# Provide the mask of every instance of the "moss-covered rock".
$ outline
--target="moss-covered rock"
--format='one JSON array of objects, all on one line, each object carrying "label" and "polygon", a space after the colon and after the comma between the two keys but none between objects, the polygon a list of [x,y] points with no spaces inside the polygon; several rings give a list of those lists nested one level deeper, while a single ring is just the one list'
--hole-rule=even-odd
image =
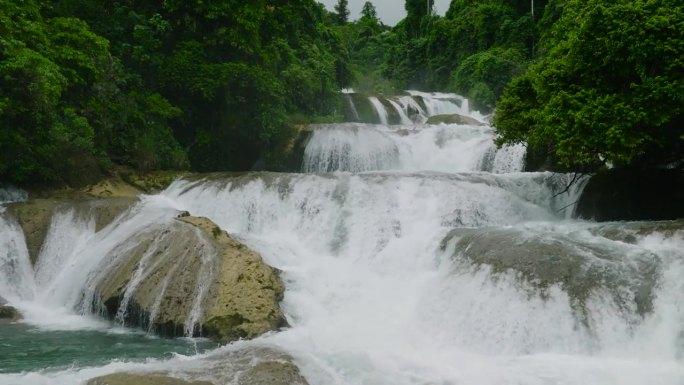
[{"label": "moss-covered rock", "polygon": [[259,161],[252,167],[252,171],[298,172],[301,170],[305,149],[313,133],[313,128],[316,125],[298,125],[294,127],[296,134],[291,137],[289,141],[283,143],[277,148]]},{"label": "moss-covered rock", "polygon": [[584,189],[578,202],[575,214],[578,218],[592,219],[599,221],[606,221],[627,220],[631,221],[644,220],[670,220],[684,218],[684,200],[681,195],[684,190],[684,171],[680,170],[660,169],[612,169],[594,175],[589,181]]},{"label": "moss-covered rock", "polygon": [[378,99],[384,107],[388,115],[387,119],[389,125],[396,125],[401,124],[401,117],[399,113],[395,107],[389,102],[388,98],[382,96],[378,96]]},{"label": "moss-covered rock", "polygon": [[484,126],[485,124],[471,117],[466,116],[457,114],[445,114],[441,115],[436,115],[429,117],[426,123],[429,124],[458,124],[478,126]]},{"label": "moss-covered rock", "polygon": [[[266,265],[258,254],[232,238],[209,219],[200,217],[182,216],[169,225],[156,228],[129,241],[137,246],[126,251],[124,255],[114,259],[116,263],[108,267],[106,275],[97,284],[97,295],[111,317],[124,315],[127,324],[153,329],[166,336],[176,336],[190,333],[210,337],[223,343],[242,338],[252,338],[285,325],[285,319],[278,305],[285,289],[276,270]],[[198,312],[194,320],[191,313]],[[189,325],[190,321],[197,323]]]},{"label": "moss-covered rock", "polygon": [[185,171],[165,170],[167,171],[155,171],[143,173],[131,172],[121,172],[119,173],[121,180],[138,190],[148,194],[158,193],[166,189],[173,181],[189,173]]},{"label": "moss-covered rock", "polygon": [[7,305],[0,305],[0,323],[5,322],[15,322],[20,320],[23,318],[19,311],[15,308],[11,306]]},{"label": "moss-covered rock", "polygon": [[359,117],[358,121],[362,123],[377,124],[381,124],[380,119],[373,105],[368,98],[370,96],[362,94],[355,93],[353,94],[349,94],[351,99],[355,107]]}]

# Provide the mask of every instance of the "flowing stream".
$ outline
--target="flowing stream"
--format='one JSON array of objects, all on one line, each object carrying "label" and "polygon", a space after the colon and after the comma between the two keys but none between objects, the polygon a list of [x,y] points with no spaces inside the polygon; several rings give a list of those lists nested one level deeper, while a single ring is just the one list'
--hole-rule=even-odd
[{"label": "flowing stream", "polygon": [[[210,377],[215,362],[244,347],[272,347],[289,353],[310,384],[561,385],[684,385],[684,225],[680,222],[602,224],[570,219],[585,179],[568,187],[573,175],[523,172],[524,146],[495,149],[491,126],[409,123],[399,125],[333,124],[316,128],[306,150],[302,174],[255,173],[176,181],[160,195],[146,197],[104,229],[96,231],[91,219],[66,211],[56,216],[34,269],[30,264],[21,229],[9,214],[0,212],[0,294],[27,315],[22,324],[0,325],[0,384],[79,384],[95,376],[123,370],[194,372],[213,378],[217,385],[233,383],[231,377]],[[106,273],[108,264],[141,230],[169,222],[177,210],[187,210],[194,215],[207,217],[261,254],[267,263],[279,269],[287,290],[281,304],[290,328],[212,350],[210,344],[192,339],[164,340],[97,319],[86,299],[97,276]],[[468,110],[467,100],[455,95],[421,93],[428,115],[458,113],[483,121],[481,114]],[[418,109],[404,97],[392,106]],[[49,350],[64,341],[64,355]]]}]

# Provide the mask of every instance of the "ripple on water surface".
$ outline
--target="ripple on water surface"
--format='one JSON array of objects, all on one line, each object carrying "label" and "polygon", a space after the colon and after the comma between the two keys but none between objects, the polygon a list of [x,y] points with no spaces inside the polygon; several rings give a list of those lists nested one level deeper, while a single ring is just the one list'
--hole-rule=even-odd
[{"label": "ripple on water surface", "polygon": [[192,355],[204,352],[217,346],[208,340],[186,339],[166,339],[153,337],[139,332],[126,331],[122,329],[67,331],[47,331],[23,324],[0,324],[0,373],[13,373],[49,369],[66,369],[73,366],[82,367],[103,365],[114,360],[140,362],[150,359],[162,359],[169,358],[177,354]]}]

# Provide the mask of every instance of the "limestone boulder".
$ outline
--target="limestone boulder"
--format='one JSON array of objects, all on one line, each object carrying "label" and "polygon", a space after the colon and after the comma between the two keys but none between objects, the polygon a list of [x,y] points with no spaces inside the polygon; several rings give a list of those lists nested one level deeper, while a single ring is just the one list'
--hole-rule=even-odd
[{"label": "limestone boulder", "polygon": [[543,297],[551,286],[558,286],[570,296],[573,306],[582,316],[585,304],[591,295],[600,291],[611,293],[617,306],[626,310],[635,309],[638,314],[645,314],[652,310],[654,293],[660,271],[661,262],[657,255],[634,246],[620,243],[593,242],[551,232],[522,230],[507,228],[466,229],[454,229],[442,242],[442,249],[451,252],[457,265],[467,268],[480,268],[484,266],[494,275],[511,274]]},{"label": "limestone boulder", "polygon": [[97,285],[97,300],[104,304],[108,315],[127,325],[142,327],[165,336],[206,336],[222,342],[251,338],[287,325],[278,304],[285,290],[277,271],[264,263],[260,255],[233,238],[206,217],[181,216],[166,225],[149,231],[127,242],[135,247],[121,250],[119,255],[111,256],[112,264],[106,268]]}]

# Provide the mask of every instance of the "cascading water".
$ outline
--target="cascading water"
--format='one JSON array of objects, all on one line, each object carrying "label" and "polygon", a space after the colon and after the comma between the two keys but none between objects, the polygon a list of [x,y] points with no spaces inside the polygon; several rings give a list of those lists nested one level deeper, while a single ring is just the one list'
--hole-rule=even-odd
[{"label": "cascading water", "polygon": [[[422,122],[431,116],[442,114],[457,114],[479,121],[485,120],[478,112],[467,110],[467,99],[451,94],[434,94],[409,91],[415,96],[420,97],[427,106],[428,111],[424,112],[412,96],[403,96],[396,101],[388,99],[400,114],[403,124],[394,126],[348,123],[318,126],[306,147],[302,171],[311,173],[337,171],[359,172],[381,170],[421,171],[426,170],[448,172],[485,171],[496,173],[509,173],[523,170],[526,150],[524,145],[505,146],[498,150],[493,142],[495,133],[492,127],[484,125],[445,124],[435,125],[413,124],[407,116],[412,109]],[[382,120],[386,122],[386,110],[377,98],[372,97]]]},{"label": "cascading water", "polygon": [[[569,219],[586,178],[569,187],[574,175],[523,172],[524,146],[494,149],[492,127],[453,124],[406,126],[343,124],[316,128],[306,150],[303,174],[257,173],[175,182],[161,195],[147,198],[102,231],[92,233],[89,221],[63,214],[41,253],[38,266],[61,266],[56,273],[37,274],[37,283],[31,283],[32,275],[13,281],[35,286],[37,295],[54,301],[75,308],[123,247],[135,247],[135,235],[152,226],[164,225],[178,209],[209,218],[262,255],[266,262],[280,270],[287,289],[282,304],[290,327],[252,340],[238,342],[206,354],[146,362],[113,362],[105,365],[0,375],[0,384],[74,384],[96,375],[122,370],[166,371],[195,374],[218,385],[235,383],[236,376],[215,370],[217,360],[244,362],[234,356],[241,348],[273,348],[291,355],[310,384],[599,385],[682,385],[684,367],[684,222],[596,223]],[[1,260],[15,260],[26,253],[18,227],[7,216],[2,223],[1,241],[19,250]],[[456,104],[460,99],[452,95],[438,95],[441,101],[425,102],[430,115],[447,110],[443,103]],[[1,268],[0,286],[7,283],[16,270]],[[151,258],[139,266],[139,274],[145,274],[153,262]],[[67,262],[47,264],[49,258]]]},{"label": "cascading water", "polygon": [[413,123],[411,119],[408,116],[404,109],[400,104],[393,100],[389,99],[389,102],[397,112],[399,114],[400,118],[401,124],[405,125],[409,125]]},{"label": "cascading water", "polygon": [[385,107],[380,101],[377,97],[369,97],[369,100],[375,109],[381,124],[383,125],[387,125],[388,123],[388,113]]}]

